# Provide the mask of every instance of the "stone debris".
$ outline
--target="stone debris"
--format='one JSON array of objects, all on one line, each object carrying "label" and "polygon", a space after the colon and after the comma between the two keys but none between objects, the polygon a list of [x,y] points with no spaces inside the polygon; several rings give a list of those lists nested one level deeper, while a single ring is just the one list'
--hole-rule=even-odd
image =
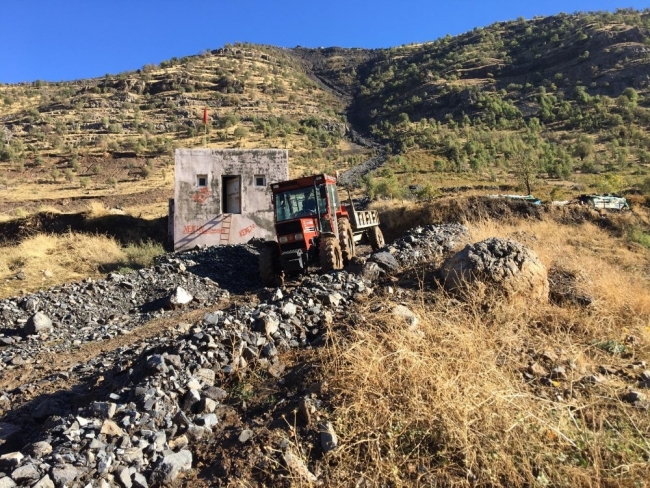
[{"label": "stone debris", "polygon": [[320,430],[320,435],[321,447],[324,453],[327,454],[334,451],[338,448],[338,439],[331,422],[327,421],[319,426]]},{"label": "stone debris", "polygon": [[[196,444],[209,445],[222,434],[239,449],[269,452],[263,428],[252,419],[238,419],[234,403],[246,404],[246,396],[232,385],[243,384],[250,373],[288,387],[294,369],[282,363],[283,354],[302,348],[316,347],[325,341],[329,327],[354,310],[354,304],[374,295],[376,289],[385,286],[382,277],[418,262],[443,258],[468,237],[464,225],[418,227],[383,251],[365,259],[359,258],[345,271],[303,276],[298,286],[263,291],[257,272],[257,260],[250,257],[251,246],[225,246],[220,250],[210,248],[160,257],[155,267],[128,274],[111,273],[106,279],[67,284],[25,298],[0,300],[0,316],[7,325],[0,347],[0,371],[33,363],[39,354],[69,351],[91,342],[99,343],[134,330],[145,322],[177,313],[166,309],[171,297],[187,294],[184,309],[200,307],[208,310],[198,322],[183,323],[156,336],[100,354],[44,379],[45,383],[67,378],[92,386],[92,394],[81,400],[76,392],[64,390],[35,399],[23,408],[25,395],[38,387],[30,383],[0,394],[5,412],[13,409],[22,413],[0,422],[0,447],[7,446],[0,457],[0,488],[7,486],[145,487],[178,484],[195,463],[202,463]],[[268,400],[294,409],[296,423],[320,437],[312,437],[316,447],[326,454],[337,450],[340,444],[322,400],[327,384],[320,381],[290,397]],[[285,441],[271,450],[294,476],[312,484],[320,472],[304,461],[302,447]],[[533,354],[524,375],[561,381],[569,376],[556,353]],[[420,319],[405,302],[381,307],[410,329],[416,329]],[[244,301],[219,310],[220,300],[247,288],[260,290],[260,302]],[[39,313],[51,319],[51,327],[25,336],[29,319]],[[635,373],[635,382],[648,383],[650,376],[645,365]],[[635,405],[644,398],[639,392],[635,398],[621,397]],[[235,263],[229,268],[224,259]]]},{"label": "stone debris", "polygon": [[[258,304],[245,303],[207,312],[198,323],[181,325],[176,329],[73,365],[64,376],[83,379],[100,373],[105,383],[87,403],[80,406],[73,392],[63,391],[30,404],[29,412],[42,426],[4,424],[8,439],[20,434],[20,427],[27,427],[30,433],[23,450],[0,457],[0,471],[6,474],[5,479],[41,486],[156,486],[173,483],[194,463],[193,445],[208,441],[223,428],[229,394],[222,386],[232,377],[245,378],[249,371],[264,371],[281,383],[287,367],[278,359],[281,353],[319,343],[327,327],[362,295],[373,294],[373,286],[354,273],[341,271],[329,274],[305,276],[300,285],[290,290],[276,290]],[[15,358],[30,360],[40,352],[52,353],[117,336],[121,329],[132,330],[145,321],[166,314],[164,299],[181,285],[169,286],[177,277],[193,298],[186,306],[194,306],[198,296],[203,307],[224,296],[225,291],[212,282],[208,283],[180,269],[179,264],[186,263],[187,269],[192,266],[186,259],[166,257],[153,269],[127,275],[111,274],[104,280],[86,280],[38,294],[38,306],[53,319],[49,340],[36,336],[27,340],[16,334],[16,342],[1,347],[2,367],[9,368]],[[0,301],[0,313],[18,328],[30,318],[17,300]],[[316,477],[297,455],[285,451],[284,459],[289,469],[305,480],[314,481]],[[258,442],[253,425],[244,425],[234,437],[241,446]],[[338,441],[333,431],[325,429],[321,435],[324,449],[335,449]],[[144,297],[145,286],[152,287],[150,281],[160,284],[160,294],[153,301]],[[3,392],[8,406],[20,402],[21,392]],[[318,400],[311,399],[310,415],[319,422]],[[126,309],[121,292],[126,294],[133,309]]]},{"label": "stone debris", "polygon": [[459,224],[443,224],[439,225],[430,225],[417,227],[407,231],[405,235],[398,239],[388,247],[389,251],[403,267],[411,266],[419,262],[429,261],[436,261],[451,253],[469,238],[469,232],[466,226]]},{"label": "stone debris", "polygon": [[284,458],[288,469],[305,480],[312,482],[317,481],[317,477],[312,473],[308,469],[303,460],[292,452],[288,450],[288,451],[284,453]]},{"label": "stone debris", "polygon": [[419,317],[407,307],[403,305],[396,305],[392,310],[392,314],[395,318],[408,324],[409,329],[416,329],[419,322]]}]

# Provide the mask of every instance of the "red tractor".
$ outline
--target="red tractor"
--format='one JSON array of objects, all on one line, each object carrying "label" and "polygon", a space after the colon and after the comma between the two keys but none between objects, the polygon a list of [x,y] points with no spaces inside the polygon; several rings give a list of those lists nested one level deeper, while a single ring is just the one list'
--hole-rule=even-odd
[{"label": "red tractor", "polygon": [[284,275],[305,272],[311,263],[320,263],[320,267],[325,271],[341,269],[355,256],[355,244],[365,238],[375,251],[384,246],[384,239],[380,229],[377,211],[356,211],[350,197],[348,203],[342,204],[338,194],[336,177],[320,174],[272,184],[274,219],[277,241],[267,241],[260,253],[260,275],[265,286],[278,286],[283,283]]}]

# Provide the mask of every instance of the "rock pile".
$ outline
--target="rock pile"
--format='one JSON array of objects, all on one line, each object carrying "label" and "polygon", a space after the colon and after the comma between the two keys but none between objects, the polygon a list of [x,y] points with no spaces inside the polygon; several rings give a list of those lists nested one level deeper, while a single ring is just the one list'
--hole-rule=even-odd
[{"label": "rock pile", "polygon": [[547,301],[549,293],[549,283],[546,269],[537,256],[532,250],[515,241],[507,239],[491,238],[475,244],[466,246],[462,251],[447,259],[443,264],[440,270],[440,279],[445,289],[453,293],[463,294],[472,289],[473,296],[480,286],[489,287],[490,292],[496,292],[507,295],[523,295],[535,300]]},{"label": "rock pile", "polygon": [[[19,436],[23,443],[32,436],[31,442],[19,451],[9,452],[0,457],[0,470],[7,475],[0,479],[0,486],[53,486],[148,487],[171,483],[192,466],[193,456],[192,446],[199,440],[209,439],[217,432],[227,409],[228,392],[219,387],[231,377],[244,377],[250,370],[263,371],[276,378],[281,376],[284,366],[278,358],[279,353],[290,349],[308,346],[320,340],[323,328],[356,299],[362,299],[373,291],[370,286],[355,275],[344,272],[309,277],[289,294],[278,289],[256,307],[246,305],[207,313],[199,323],[180,326],[182,335],[172,333],[103,355],[73,369],[72,374],[90,373],[87,382],[94,384],[100,375],[105,379],[93,390],[92,399],[80,404],[74,390],[55,395],[45,395],[16,410],[13,438]],[[336,447],[336,436],[330,424],[325,424],[322,434],[324,449],[331,450]],[[117,288],[126,280],[133,282],[133,278],[112,276],[98,289]],[[21,392],[5,392],[4,399],[9,402]],[[21,348],[22,343],[8,344],[7,349]],[[245,443],[253,436],[242,431]],[[34,427],[34,419],[42,422],[42,428]],[[174,275],[182,273],[175,262]],[[12,445],[11,436],[6,436],[7,445]],[[292,458],[291,451],[283,455]]]},{"label": "rock pile", "polygon": [[444,224],[440,225],[432,225],[422,226],[411,229],[402,237],[396,240],[388,249],[403,266],[411,265],[423,261],[434,261],[454,251],[457,247],[468,239],[469,235],[467,227],[461,224]]},{"label": "rock pile", "polygon": [[40,352],[56,352],[67,351],[84,343],[109,339],[129,333],[144,323],[169,314],[169,310],[212,306],[229,296],[230,292],[240,292],[260,287],[254,247],[241,245],[209,248],[183,253],[165,255],[156,260],[155,266],[124,275],[119,273],[110,273],[106,279],[89,279],[56,287],[20,298],[0,300],[0,369],[9,368],[29,362]]}]

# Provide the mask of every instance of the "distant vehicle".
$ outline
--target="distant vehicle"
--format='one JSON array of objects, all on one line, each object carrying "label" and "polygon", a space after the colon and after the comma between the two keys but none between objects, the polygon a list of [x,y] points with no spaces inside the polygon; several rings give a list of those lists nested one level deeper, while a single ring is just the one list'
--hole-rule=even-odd
[{"label": "distant vehicle", "polygon": [[385,246],[384,238],[379,226],[379,219],[377,211],[357,211],[350,197],[348,203],[342,204],[339,197],[336,178],[325,174],[319,174],[272,184],[274,219],[277,241],[266,241],[260,253],[259,262],[260,275],[265,286],[279,286],[283,281],[285,274],[305,272],[311,263],[318,263],[324,271],[340,269],[356,255],[356,243],[365,238],[375,251]]},{"label": "distant vehicle", "polygon": [[604,209],[625,210],[630,208],[625,198],[615,195],[606,194],[604,195],[579,195],[578,200],[581,204],[590,206],[599,209]]},{"label": "distant vehicle", "polygon": [[498,195],[488,195],[489,198],[502,198],[514,200],[521,200],[537,205],[541,205],[541,200],[531,195]]}]

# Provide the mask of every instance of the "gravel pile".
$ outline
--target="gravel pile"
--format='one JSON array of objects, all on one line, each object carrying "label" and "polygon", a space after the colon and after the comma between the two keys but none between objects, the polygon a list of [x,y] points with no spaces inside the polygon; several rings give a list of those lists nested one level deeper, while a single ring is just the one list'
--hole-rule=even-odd
[{"label": "gravel pile", "polygon": [[469,237],[468,229],[464,225],[458,224],[444,224],[440,225],[433,225],[421,226],[408,230],[404,236],[396,240],[388,249],[403,266],[425,261],[432,261],[452,252],[460,244],[466,241]]},{"label": "gravel pile", "polygon": [[[0,457],[1,486],[95,486],[148,487],[171,483],[192,466],[194,455],[192,447],[197,441],[209,439],[219,430],[227,408],[228,393],[221,388],[230,377],[244,377],[253,369],[280,379],[285,367],[277,357],[281,352],[312,345],[322,339],[323,328],[355,300],[372,293],[372,289],[357,276],[344,272],[308,277],[290,293],[276,289],[257,306],[247,305],[206,313],[200,323],[179,325],[179,330],[104,354],[71,369],[69,376],[78,382],[70,391],[42,394],[5,417],[0,425],[0,436],[6,443]],[[124,288],[124,281],[135,282],[134,291],[144,285],[133,277],[113,276],[108,279],[68,286],[77,294],[89,289],[111,290],[104,295],[113,296]],[[156,277],[157,282],[181,275],[189,291],[199,292],[187,284],[193,282],[176,259],[167,257],[156,266],[166,278]],[[40,385],[27,384],[16,390],[3,393],[0,400],[7,408],[23,393]],[[284,455],[285,462],[309,478],[313,476],[288,450]],[[324,450],[335,449],[336,437],[328,423],[323,433]],[[6,345],[5,353],[23,352],[24,341]],[[62,323],[52,328],[65,330],[66,341],[76,336]],[[157,272],[151,269],[151,274],[137,274],[144,280],[153,279]],[[19,445],[19,450],[7,452],[6,446]],[[243,431],[244,443],[251,437],[251,432]],[[91,333],[80,340],[94,340]],[[217,295],[224,291],[212,284]]]},{"label": "gravel pile", "polygon": [[[253,246],[225,246],[162,256],[153,267],[128,274],[111,273],[107,278],[65,285],[28,296],[0,301],[0,315],[5,326],[0,337],[0,369],[19,372],[40,353],[67,353],[85,345],[131,333],[149,320],[193,308],[213,309],[195,324],[181,324],[154,337],[140,340],[71,365],[70,369],[0,393],[0,405],[6,414],[0,421],[0,488],[13,486],[60,487],[150,487],[173,483],[196,462],[200,449],[221,433],[232,411],[229,386],[254,372],[283,383],[286,371],[280,358],[285,351],[322,345],[327,325],[354,310],[354,302],[366,300],[380,275],[397,273],[402,266],[449,252],[468,232],[463,226],[429,226],[414,229],[392,246],[361,261],[358,274],[346,271],[305,277],[293,290],[262,290],[261,301],[217,310],[217,303],[230,294],[261,289]],[[294,403],[307,422],[317,422],[320,442],[312,448],[325,454],[336,449],[337,438],[326,413],[318,411],[318,399],[313,392],[309,398],[279,399],[278,403]],[[281,463],[296,476],[308,482],[317,478],[289,446],[282,447]],[[255,442],[255,424],[249,422],[237,435],[239,444]],[[405,307],[395,316],[415,328],[418,319]]]}]

